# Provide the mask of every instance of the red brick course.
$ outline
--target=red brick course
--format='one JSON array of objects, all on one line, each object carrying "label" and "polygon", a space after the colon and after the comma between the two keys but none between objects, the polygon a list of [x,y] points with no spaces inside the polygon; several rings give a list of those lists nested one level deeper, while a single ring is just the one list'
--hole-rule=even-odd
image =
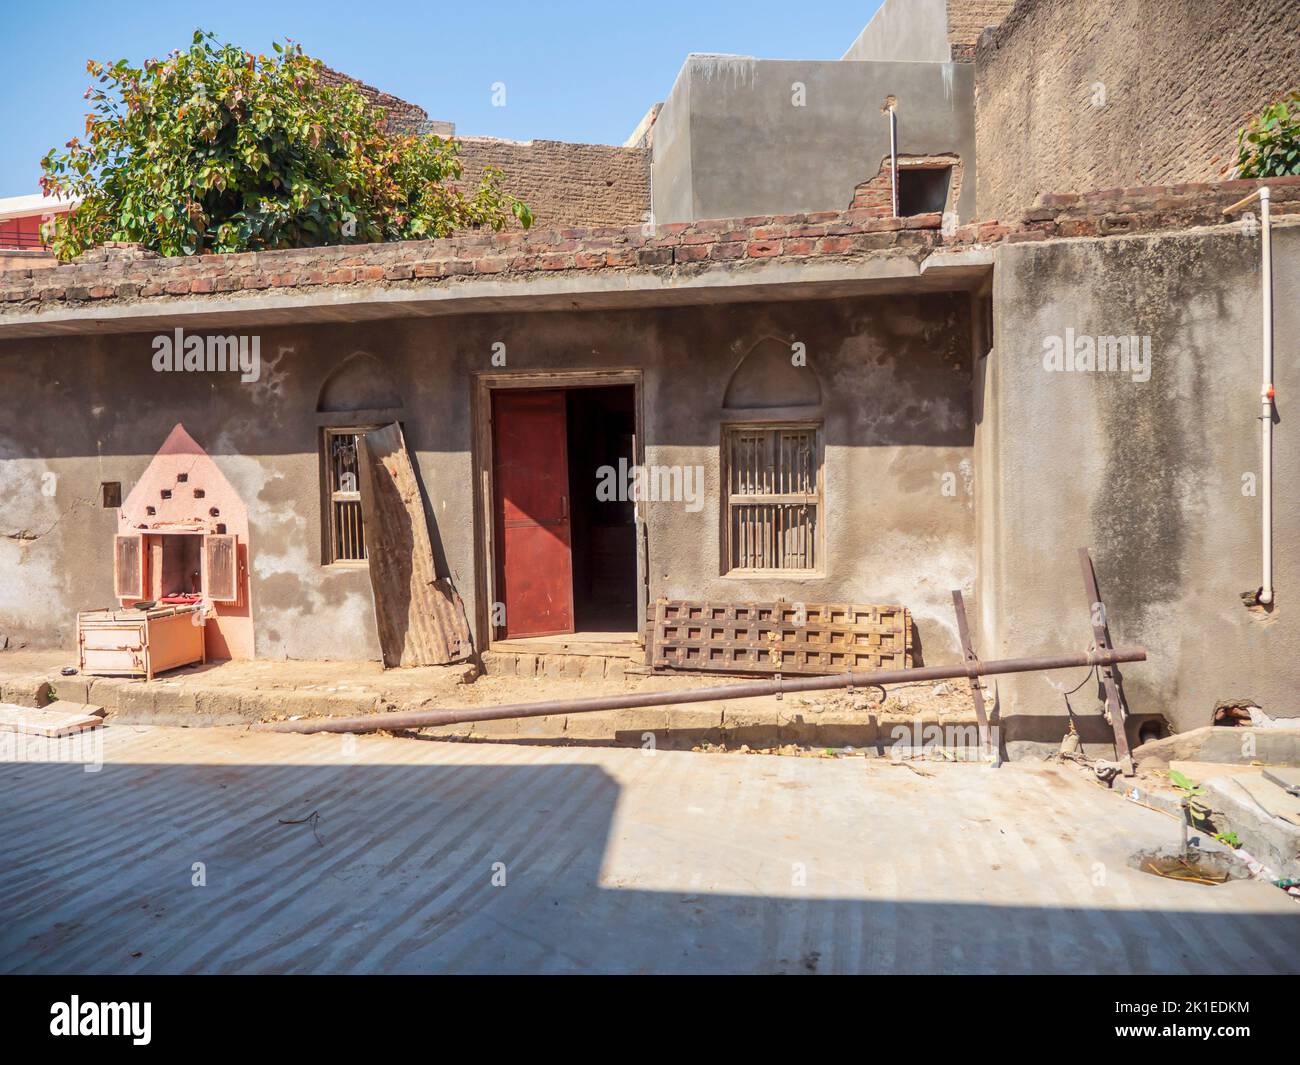
[{"label": "red brick course", "polygon": [[[944,234],[939,214],[880,219],[869,209],[643,226],[569,228],[540,231],[467,234],[439,240],[164,258],[133,245],[108,244],[85,253],[77,261],[51,269],[21,269],[0,273],[0,317],[29,312],[42,306],[203,298],[221,301],[232,293],[325,286],[430,286],[490,275],[496,278],[583,271],[646,272],[685,277],[723,265],[734,270],[764,261],[861,260],[884,254],[923,256],[939,248],[1058,238],[1106,236],[1223,224],[1222,209],[1262,183],[1242,180],[1219,183],[1103,190],[1094,193],[1046,195],[1018,220],[974,222]],[[1276,214],[1300,214],[1300,177],[1269,179]]]}]

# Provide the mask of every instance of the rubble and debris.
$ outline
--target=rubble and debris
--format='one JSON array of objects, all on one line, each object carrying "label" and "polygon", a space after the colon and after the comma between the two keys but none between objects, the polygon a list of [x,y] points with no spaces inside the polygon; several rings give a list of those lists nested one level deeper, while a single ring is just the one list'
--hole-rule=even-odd
[{"label": "rubble and debris", "polygon": [[0,731],[54,738],[65,736],[100,727],[103,723],[103,708],[94,705],[59,702],[56,709],[24,707],[9,703],[0,703]]}]

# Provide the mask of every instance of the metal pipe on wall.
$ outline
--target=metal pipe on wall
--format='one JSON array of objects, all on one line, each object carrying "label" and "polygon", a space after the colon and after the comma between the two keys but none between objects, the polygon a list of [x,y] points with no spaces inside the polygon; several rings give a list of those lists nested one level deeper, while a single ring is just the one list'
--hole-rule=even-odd
[{"label": "metal pipe on wall", "polygon": [[896,219],[899,215],[898,178],[897,151],[897,123],[895,106],[892,102],[888,108],[888,116],[890,131],[891,174],[892,204],[892,214]]},{"label": "metal pipe on wall", "polygon": [[857,686],[869,686],[1103,665],[1147,660],[1146,649],[1132,645],[1105,650],[988,661],[974,660],[951,666],[888,670],[869,670],[833,675],[745,682],[701,688],[558,700],[487,707],[388,713],[345,718],[319,718],[262,723],[254,726],[257,730],[298,733],[338,732],[349,733],[426,728],[477,721],[522,718],[747,698],[765,695],[829,690]]},{"label": "metal pipe on wall", "polygon": [[1261,398],[1262,410],[1261,457],[1262,549],[1262,580],[1256,599],[1260,605],[1269,606],[1274,602],[1273,569],[1273,483],[1272,464],[1275,391],[1273,376],[1274,365],[1273,304],[1270,189],[1262,186],[1243,199],[1223,210],[1225,216],[1232,214],[1258,199],[1260,204],[1262,296],[1262,375]]}]

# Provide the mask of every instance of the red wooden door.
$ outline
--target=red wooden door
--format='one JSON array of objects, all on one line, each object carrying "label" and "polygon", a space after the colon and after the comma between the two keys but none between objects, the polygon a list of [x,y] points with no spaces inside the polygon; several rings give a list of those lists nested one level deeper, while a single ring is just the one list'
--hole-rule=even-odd
[{"label": "red wooden door", "polygon": [[497,629],[498,637],[515,638],[574,632],[574,622],[565,393],[561,391],[496,390],[493,394],[494,493],[495,510],[497,599],[505,605],[504,625]]}]

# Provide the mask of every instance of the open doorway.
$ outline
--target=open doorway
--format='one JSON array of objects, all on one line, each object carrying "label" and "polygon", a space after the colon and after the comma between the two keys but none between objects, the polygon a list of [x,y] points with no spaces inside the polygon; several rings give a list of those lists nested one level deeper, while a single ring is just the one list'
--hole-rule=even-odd
[{"label": "open doorway", "polygon": [[635,640],[639,625],[637,534],[637,516],[626,486],[636,462],[637,398],[634,384],[592,384],[566,388],[491,388],[493,595],[492,637],[500,641],[576,635],[578,639]]},{"label": "open doorway", "polygon": [[636,632],[636,559],[634,503],[622,489],[626,479],[620,475],[634,466],[635,428],[634,391],[631,385],[567,390],[566,396],[572,524],[573,580],[575,627],[579,632]]}]

